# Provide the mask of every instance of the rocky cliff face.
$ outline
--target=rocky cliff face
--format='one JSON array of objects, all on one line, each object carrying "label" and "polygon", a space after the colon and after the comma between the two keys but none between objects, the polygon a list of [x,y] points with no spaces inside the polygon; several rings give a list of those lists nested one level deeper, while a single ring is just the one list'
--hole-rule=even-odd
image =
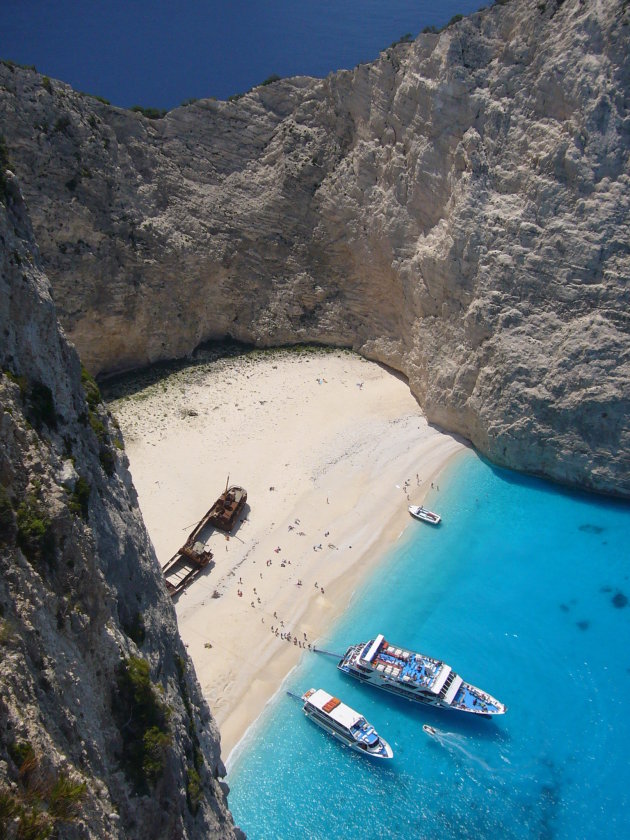
[{"label": "rocky cliff face", "polygon": [[446,29],[385,51],[376,62],[320,80],[297,78],[258,88],[235,102],[200,101],[155,121],[104,104],[31,72],[0,66],[0,123],[31,208],[36,234],[64,326],[92,372],[107,372],[189,353],[200,341],[229,336],[262,346],[307,340],[347,346],[402,371],[431,421],[467,436],[496,462],[605,492],[630,495],[630,371],[628,334],[630,74],[630,9],[624,0],[521,0],[494,6]]},{"label": "rocky cliff face", "polygon": [[177,631],[176,618],[142,520],[117,430],[101,401],[96,385],[81,369],[77,354],[61,333],[22,197],[13,176],[0,172],[0,611],[0,837],[123,838],[138,837],[175,838],[237,837],[218,778],[223,774],[218,734]]}]

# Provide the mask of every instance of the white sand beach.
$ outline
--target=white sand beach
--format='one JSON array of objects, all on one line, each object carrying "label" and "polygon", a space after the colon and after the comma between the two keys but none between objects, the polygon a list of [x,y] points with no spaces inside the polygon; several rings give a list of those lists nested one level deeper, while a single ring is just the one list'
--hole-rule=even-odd
[{"label": "white sand beach", "polygon": [[[223,755],[227,757],[297,661],[345,609],[357,585],[409,523],[407,504],[420,502],[447,461],[464,447],[461,442],[428,426],[405,381],[382,367],[348,352],[272,351],[217,361],[208,367],[182,370],[132,396],[110,404],[121,427],[142,511],[161,565],[174,554],[228,482],[246,487],[249,499],[240,524],[229,539],[217,532],[210,540],[215,562],[175,601],[180,631],[195,665],[202,689],[221,730]],[[291,641],[280,638],[290,631]]]}]

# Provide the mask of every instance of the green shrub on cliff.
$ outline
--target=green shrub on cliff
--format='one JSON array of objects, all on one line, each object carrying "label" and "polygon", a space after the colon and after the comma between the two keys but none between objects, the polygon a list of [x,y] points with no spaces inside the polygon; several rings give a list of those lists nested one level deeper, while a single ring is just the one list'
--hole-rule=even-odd
[{"label": "green shrub on cliff", "polygon": [[53,127],[56,132],[66,133],[68,128],[71,126],[71,120],[69,114],[62,114],[56,120]]},{"label": "green shrub on cliff", "polygon": [[50,565],[54,561],[55,551],[55,542],[51,522],[35,493],[30,493],[18,506],[16,515],[17,525],[17,542],[26,557],[32,561],[44,561]]},{"label": "green shrub on cliff", "polygon": [[28,380],[24,375],[17,375],[6,369],[4,373],[8,379],[18,385],[25,409],[25,415],[30,424],[40,433],[44,425],[53,430],[57,429],[59,419],[51,389],[43,383],[37,380]]},{"label": "green shrub on cliff", "polygon": [[141,114],[146,117],[154,120],[163,118],[167,112],[165,109],[160,109],[152,107],[145,107],[138,105],[133,105],[130,110]]},{"label": "green shrub on cliff", "polygon": [[0,784],[0,837],[14,837],[18,840],[44,840],[52,835],[61,837],[60,825],[74,822],[80,815],[80,806],[85,796],[86,782],[75,782],[64,770],[42,776],[39,771],[40,759],[31,744],[26,742],[8,743],[8,753],[18,772],[17,783],[11,788]]},{"label": "green shrub on cliff", "polygon": [[116,695],[113,699],[113,708],[121,731],[123,746],[123,766],[127,775],[139,790],[144,790],[158,779],[165,767],[167,752],[172,740],[169,725],[171,711],[160,695],[160,689],[150,680],[149,662],[140,657],[131,657],[123,661],[118,675]]},{"label": "green shrub on cliff", "polygon": [[15,68],[37,72],[37,69],[35,65],[28,65],[19,63],[14,61],[10,59],[1,59],[0,63],[8,68],[13,73]]},{"label": "green shrub on cliff", "polygon": [[57,430],[58,418],[52,392],[48,386],[36,380],[34,380],[29,383],[26,396],[26,411],[27,417],[36,430],[40,431],[44,425],[53,430]]},{"label": "green shrub on cliff", "polygon": [[167,751],[172,741],[170,733],[163,731],[156,726],[145,731],[142,741],[143,754],[142,759],[142,769],[144,777],[149,783],[153,783],[158,780],[164,769],[166,762]]},{"label": "green shrub on cliff", "polygon": [[79,477],[76,482],[74,489],[70,496],[69,506],[73,513],[80,515],[86,521],[88,521],[89,515],[89,500],[91,488],[89,483],[84,477]]},{"label": "green shrub on cliff", "polygon": [[19,771],[28,763],[26,762],[32,763],[35,757],[34,749],[30,743],[21,741],[23,742],[13,742],[8,745],[8,753]]},{"label": "green shrub on cliff", "polygon": [[146,629],[144,619],[142,612],[137,612],[130,621],[123,624],[124,629],[127,634],[136,644],[139,648],[143,643],[146,636]]},{"label": "green shrub on cliff", "polygon": [[71,822],[75,820],[79,814],[79,806],[84,797],[86,786],[85,782],[78,783],[73,781],[69,776],[61,772],[55,781],[48,797],[48,806],[49,814],[56,820],[63,822]]},{"label": "green shrub on cliff", "polygon": [[102,398],[99,387],[94,379],[83,365],[81,368],[81,381],[85,394],[88,405],[91,409],[95,409],[97,405],[102,402]]},{"label": "green shrub on cliff", "polygon": [[108,446],[102,445],[99,450],[99,459],[104,472],[110,477],[115,473],[115,456],[112,450]]},{"label": "green shrub on cliff", "polygon": [[13,508],[9,494],[4,485],[0,485],[0,542],[5,541],[11,536],[14,528],[14,517]]},{"label": "green shrub on cliff", "polygon": [[414,39],[412,33],[406,33],[391,44],[390,48],[396,47],[397,45],[405,43],[411,43]]},{"label": "green shrub on cliff", "polygon": [[186,790],[187,802],[189,809],[193,815],[197,813],[200,803],[203,798],[203,791],[201,781],[199,774],[195,768],[189,767],[187,771]]}]

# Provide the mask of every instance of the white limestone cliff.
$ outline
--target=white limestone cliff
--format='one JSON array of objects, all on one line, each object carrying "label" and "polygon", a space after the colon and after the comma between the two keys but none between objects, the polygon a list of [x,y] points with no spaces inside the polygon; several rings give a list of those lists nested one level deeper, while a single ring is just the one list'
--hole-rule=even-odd
[{"label": "white limestone cliff", "polygon": [[630,496],[630,372],[628,331],[630,116],[628,109],[630,8],[624,0],[512,0],[466,18],[442,31],[387,50],[374,62],[321,79],[293,78],[257,88],[235,102],[200,101],[154,121],[108,105],[30,72],[0,65],[0,127],[29,202],[38,243],[65,329],[93,373],[114,371],[190,353],[201,341],[229,336],[261,346],[310,341],[349,346],[404,373],[430,421],[465,435],[495,462],[606,493]]}]

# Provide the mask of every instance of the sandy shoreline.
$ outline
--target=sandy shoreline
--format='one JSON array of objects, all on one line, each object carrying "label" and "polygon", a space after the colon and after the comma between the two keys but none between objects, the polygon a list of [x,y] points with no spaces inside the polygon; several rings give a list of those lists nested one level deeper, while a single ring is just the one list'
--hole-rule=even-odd
[{"label": "sandy shoreline", "polygon": [[[312,352],[278,351],[222,360],[206,367],[182,370],[134,395],[110,404],[123,432],[140,505],[160,562],[165,563],[184,542],[188,533],[224,488],[227,476],[249,492],[243,520],[230,540],[217,533],[210,540],[215,563],[175,602],[180,632],[195,665],[200,684],[220,728],[224,757],[230,753],[307,647],[326,634],[328,626],[344,611],[358,583],[390,547],[408,523],[407,500],[419,503],[446,462],[464,447],[459,441],[428,426],[406,383],[382,367],[347,352]],[[279,636],[291,632],[290,642]]]}]

